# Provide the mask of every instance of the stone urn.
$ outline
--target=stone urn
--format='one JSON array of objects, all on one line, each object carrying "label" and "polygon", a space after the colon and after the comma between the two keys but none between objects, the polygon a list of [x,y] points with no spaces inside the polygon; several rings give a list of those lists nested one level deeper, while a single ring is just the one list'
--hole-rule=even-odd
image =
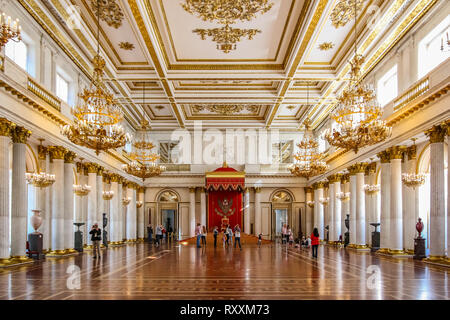
[{"label": "stone urn", "polygon": [[31,224],[35,231],[35,233],[38,233],[38,231],[37,231],[42,224],[43,220],[43,219],[41,216],[41,210],[34,209],[36,210],[30,210],[34,213],[33,214],[30,219]]},{"label": "stone urn", "polygon": [[424,225],[421,218],[418,218],[418,222],[416,224],[416,229],[419,234],[418,239],[422,238],[421,234],[424,228]]}]

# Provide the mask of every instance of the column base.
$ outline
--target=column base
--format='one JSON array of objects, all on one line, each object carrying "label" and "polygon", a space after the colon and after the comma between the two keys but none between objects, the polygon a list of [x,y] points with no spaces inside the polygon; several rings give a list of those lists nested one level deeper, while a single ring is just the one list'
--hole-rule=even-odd
[{"label": "column base", "polygon": [[86,250],[92,250],[93,249],[93,245],[88,245],[86,244],[82,247]]},{"label": "column base", "polygon": [[427,258],[423,259],[423,261],[428,262],[438,262],[449,261],[447,260],[449,259],[444,256],[433,256],[431,255]]},{"label": "column base", "polygon": [[354,249],[364,251],[370,251],[370,249],[368,245],[364,244],[365,245],[355,245]]},{"label": "column base", "polygon": [[55,257],[59,257],[64,256],[68,254],[69,253],[65,251],[67,250],[53,250],[46,254],[46,257],[50,257],[48,258]]},{"label": "column base", "polygon": [[388,248],[381,248],[377,250],[376,254],[388,254],[389,250]]},{"label": "column base", "polygon": [[138,237],[137,242],[143,242],[146,240],[143,238],[139,238]]},{"label": "column base", "polygon": [[72,248],[71,249],[67,249],[65,250],[67,254],[73,254],[78,253],[78,251]]},{"label": "column base", "polygon": [[14,256],[16,257],[12,257],[5,259],[0,259],[0,268],[3,267],[11,267],[26,264],[34,263],[34,261],[33,259],[26,256]]},{"label": "column base", "polygon": [[414,255],[415,253],[413,249],[406,249],[405,252],[410,255]]},{"label": "column base", "polygon": [[393,250],[394,249],[389,249],[388,252],[389,255],[396,256],[403,256],[408,255],[405,251],[401,249],[397,249]]},{"label": "column base", "polygon": [[50,250],[52,249],[46,249],[42,251],[42,254],[46,255],[47,254],[52,251]]},{"label": "column base", "polygon": [[347,248],[354,249],[355,249],[357,245],[355,244],[349,244],[348,243]]},{"label": "column base", "polygon": [[130,239],[126,240],[126,243],[135,243],[138,241],[135,239]]},{"label": "column base", "polygon": [[114,247],[115,246],[119,246],[123,245],[123,242],[121,241],[113,241],[109,243],[110,245]]}]

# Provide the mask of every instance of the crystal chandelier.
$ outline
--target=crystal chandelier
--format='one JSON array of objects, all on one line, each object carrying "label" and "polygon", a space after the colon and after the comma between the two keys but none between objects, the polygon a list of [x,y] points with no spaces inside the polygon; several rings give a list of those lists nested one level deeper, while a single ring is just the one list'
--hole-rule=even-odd
[{"label": "crystal chandelier", "polygon": [[141,208],[143,204],[143,201],[139,201],[141,200],[137,201],[136,202],[136,206],[137,208]]},{"label": "crystal chandelier", "polygon": [[364,190],[367,195],[373,195],[379,192],[380,188],[380,185],[371,185],[365,184],[364,186]]},{"label": "crystal chandelier", "polygon": [[336,198],[343,202],[345,202],[349,200],[350,198],[350,192],[345,192],[347,193],[341,192],[340,192],[336,194]]},{"label": "crystal chandelier", "polygon": [[313,208],[315,204],[315,202],[313,201],[307,201],[307,205],[311,208]]},{"label": "crystal chandelier", "polygon": [[91,186],[85,185],[73,185],[73,190],[76,195],[81,196],[86,196],[91,190]]},{"label": "crystal chandelier", "polygon": [[329,201],[329,197],[324,197],[326,198],[320,198],[319,201],[321,204],[325,206],[326,205],[328,205]]},{"label": "crystal chandelier", "polygon": [[43,188],[49,187],[50,186],[56,181],[55,176],[54,174],[50,174],[43,172],[39,172],[41,173],[26,173],[26,182],[36,187]]},{"label": "crystal chandelier", "polygon": [[[311,177],[319,175],[324,173],[328,168],[328,166],[324,160],[325,154],[319,153],[318,148],[318,143],[313,137],[311,132],[307,135],[309,130],[310,120],[307,118],[304,123],[305,129],[306,129],[304,137],[298,145],[299,152],[293,156],[298,162],[291,164],[288,168],[292,174],[309,179]],[[309,83],[308,81],[307,92],[307,105],[309,105]]]},{"label": "crystal chandelier", "polygon": [[325,138],[330,145],[348,150],[353,150],[356,154],[360,148],[378,143],[387,139],[391,134],[392,128],[386,126],[386,122],[381,120],[382,110],[377,101],[374,89],[367,85],[361,84],[361,68],[364,61],[364,57],[357,53],[357,26],[356,22],[357,2],[354,0],[355,34],[355,55],[352,61],[350,61],[351,66],[350,77],[350,86],[346,88],[338,98],[338,105],[330,115],[337,125],[335,129],[327,129],[325,133]]},{"label": "crystal chandelier", "polygon": [[125,207],[126,206],[131,202],[131,197],[127,197],[129,198],[124,198],[122,199],[122,203]]},{"label": "crystal chandelier", "polygon": [[420,186],[424,184],[426,179],[426,174],[422,173],[417,174],[415,173],[405,173],[403,174],[402,175],[402,181],[405,186],[415,189],[415,188]]},{"label": "crystal chandelier", "polygon": [[[161,166],[155,162],[160,158],[158,154],[152,152],[152,150],[155,146],[150,140],[150,127],[148,121],[143,118],[141,122],[140,128],[137,132],[135,141],[132,144],[132,151],[129,156],[133,161],[122,166],[123,170],[129,174],[143,179],[143,181],[147,178],[159,175],[166,170],[165,166]],[[145,84],[144,82],[143,101],[143,106],[145,106]]]},{"label": "crystal chandelier", "polygon": [[[10,16],[6,17],[5,12],[1,12],[0,17],[0,48],[5,46],[9,40],[11,40],[15,42],[17,42],[21,41],[21,27],[19,24],[19,19],[16,19],[13,23]],[[12,26],[11,24],[12,21]]]},{"label": "crystal chandelier", "polygon": [[[105,62],[99,52],[99,15],[97,15],[97,26],[98,30],[97,37],[97,55],[93,58],[94,70],[94,74],[89,89],[86,88],[79,94],[80,104],[70,110],[74,117],[74,124],[62,127],[61,131],[72,143],[95,150],[97,155],[102,151],[118,148],[123,146],[131,140],[131,136],[127,133],[120,124],[123,118],[123,113],[111,94],[107,92],[103,77]],[[99,1],[97,1],[98,7],[100,6]]]},{"label": "crystal chandelier", "polygon": [[114,196],[114,191],[103,191],[103,194],[102,195],[104,200],[111,200]]}]

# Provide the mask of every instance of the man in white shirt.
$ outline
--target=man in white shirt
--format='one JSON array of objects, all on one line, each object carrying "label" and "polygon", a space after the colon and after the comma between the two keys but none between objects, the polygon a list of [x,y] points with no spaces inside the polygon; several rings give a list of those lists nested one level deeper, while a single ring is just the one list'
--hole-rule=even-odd
[{"label": "man in white shirt", "polygon": [[240,236],[241,230],[239,226],[240,225],[236,225],[234,229],[235,239],[234,244],[234,248],[236,248],[236,241],[239,245],[240,250],[242,250],[240,239]]}]

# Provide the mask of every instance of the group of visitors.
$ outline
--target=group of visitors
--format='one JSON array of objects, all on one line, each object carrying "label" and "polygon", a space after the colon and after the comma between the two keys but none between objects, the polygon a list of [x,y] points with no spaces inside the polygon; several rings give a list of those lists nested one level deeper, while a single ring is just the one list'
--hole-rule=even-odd
[{"label": "group of visitors", "polygon": [[289,225],[284,224],[282,228],[282,236],[281,241],[282,239],[282,244],[288,244],[291,246],[293,245],[294,241],[293,233],[292,230]]},{"label": "group of visitors", "polygon": [[[232,244],[233,240],[233,234],[234,236],[234,249],[238,245],[241,251],[242,250],[241,241],[240,242],[241,234],[241,230],[238,224],[232,230],[229,224],[225,228],[222,232],[222,237],[223,247],[227,248]],[[205,226],[201,226],[201,224],[197,222],[197,226],[195,230],[195,234],[197,238],[197,247],[200,248],[202,247],[201,244],[206,246],[206,242],[207,230]],[[214,245],[215,249],[217,246],[217,239],[220,233],[216,225],[213,229]]]},{"label": "group of visitors", "polygon": [[167,231],[164,226],[160,224],[156,226],[154,230],[152,224],[149,224],[147,227],[148,236],[148,240],[151,245],[153,242],[153,233],[155,233],[155,240],[154,242],[156,246],[158,246],[164,242],[170,241],[173,235],[173,231],[170,225]]}]

